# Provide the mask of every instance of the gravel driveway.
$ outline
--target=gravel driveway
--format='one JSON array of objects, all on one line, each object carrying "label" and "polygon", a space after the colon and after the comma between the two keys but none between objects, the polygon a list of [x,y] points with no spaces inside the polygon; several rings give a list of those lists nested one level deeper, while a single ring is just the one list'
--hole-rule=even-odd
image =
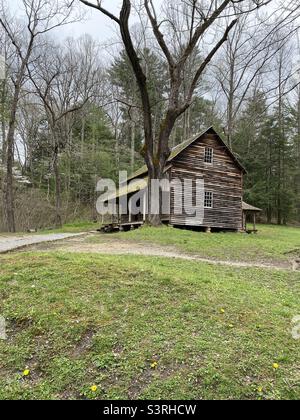
[{"label": "gravel driveway", "polygon": [[13,236],[0,236],[0,254],[5,253],[33,245],[48,242],[53,242],[67,239],[85,235],[86,233],[73,234],[69,233],[62,233],[60,234],[53,234],[35,235]]}]

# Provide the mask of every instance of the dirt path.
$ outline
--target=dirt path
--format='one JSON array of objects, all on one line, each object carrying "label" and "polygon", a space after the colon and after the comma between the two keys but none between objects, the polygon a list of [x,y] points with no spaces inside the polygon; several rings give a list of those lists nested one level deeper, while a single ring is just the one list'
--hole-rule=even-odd
[{"label": "dirt path", "polygon": [[0,254],[22,249],[23,248],[37,244],[54,242],[67,239],[81,236],[86,235],[85,233],[73,234],[55,234],[35,235],[29,236],[31,235],[15,236],[0,236]]},{"label": "dirt path", "polygon": [[101,242],[94,243],[86,240],[86,236],[82,237],[72,238],[66,241],[52,244],[43,244],[36,247],[33,249],[40,250],[53,250],[66,252],[83,253],[91,253],[113,255],[131,255],[144,256],[161,257],[193,261],[197,261],[214,265],[218,265],[241,268],[259,268],[283,271],[292,271],[293,269],[292,265],[282,265],[245,262],[219,260],[204,258],[196,255],[186,254],[173,247],[168,247],[140,242],[142,243],[136,243],[113,238],[112,236],[103,235],[101,238]]},{"label": "dirt path", "polygon": [[87,235],[94,236],[85,232],[76,234],[55,234],[14,236],[0,237],[0,254],[24,249],[29,250],[46,251],[53,250],[66,252],[83,253],[90,253],[114,255],[130,255],[160,257],[193,261],[197,261],[214,265],[218,265],[241,268],[259,268],[282,271],[297,271],[299,267],[295,268],[292,264],[274,264],[246,262],[234,261],[211,259],[185,253],[173,247],[164,247],[159,245],[141,242],[142,243],[136,243],[113,238],[112,236],[102,235],[100,241],[96,243],[87,240]]}]

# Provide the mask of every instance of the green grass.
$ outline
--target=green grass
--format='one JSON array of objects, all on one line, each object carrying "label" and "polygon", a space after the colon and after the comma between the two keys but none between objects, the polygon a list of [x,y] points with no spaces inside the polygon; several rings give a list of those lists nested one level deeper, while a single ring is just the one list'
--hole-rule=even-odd
[{"label": "green grass", "polygon": [[[275,226],[262,225],[258,227],[259,233],[255,235],[250,235],[239,233],[214,233],[210,234],[204,233],[165,227],[156,229],[147,227],[132,231],[113,235],[114,238],[124,239],[136,242],[144,242],[153,243],[165,246],[174,246],[182,251],[205,257],[223,260],[262,262],[273,263],[271,262],[287,263],[296,256],[300,256],[300,228]],[[88,240],[96,241],[102,241],[102,237],[88,238]]]},{"label": "green grass", "polygon": [[98,224],[93,222],[87,221],[80,221],[76,222],[63,225],[63,227],[59,229],[50,229],[37,232],[40,234],[55,233],[78,233],[85,232],[98,229],[100,225],[98,222]]},{"label": "green grass", "polygon": [[[55,228],[51,229],[47,229],[41,230],[33,234],[40,234],[63,233],[77,233],[86,232],[98,229],[100,227],[100,223],[96,223],[89,221],[77,221],[79,222],[67,223],[69,224],[64,224],[62,228],[55,229]],[[32,235],[32,233],[25,232],[7,233],[3,233],[0,233],[0,239],[2,235],[4,237],[23,235]]]},{"label": "green grass", "polygon": [[[124,256],[79,255],[63,253],[23,253],[25,254],[0,256],[0,312],[8,321],[8,341],[0,341],[0,399],[77,399],[81,398],[118,399],[150,398],[179,399],[300,399],[300,342],[291,337],[291,319],[300,313],[300,274],[257,269],[222,268],[190,261]],[[31,371],[27,379],[21,376],[26,367]],[[96,383],[98,390],[94,395],[89,389]],[[158,361],[157,369],[150,368],[153,361]],[[275,362],[281,365],[276,372],[272,367]],[[150,232],[144,229],[143,236]]]}]

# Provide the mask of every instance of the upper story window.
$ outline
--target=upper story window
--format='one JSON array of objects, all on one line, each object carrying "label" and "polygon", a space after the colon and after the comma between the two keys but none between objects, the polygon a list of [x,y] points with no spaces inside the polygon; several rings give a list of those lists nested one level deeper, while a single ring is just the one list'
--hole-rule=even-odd
[{"label": "upper story window", "polygon": [[204,162],[209,164],[213,164],[213,148],[209,147],[206,147],[205,150]]},{"label": "upper story window", "polygon": [[213,192],[205,192],[204,203],[204,208],[213,208]]}]

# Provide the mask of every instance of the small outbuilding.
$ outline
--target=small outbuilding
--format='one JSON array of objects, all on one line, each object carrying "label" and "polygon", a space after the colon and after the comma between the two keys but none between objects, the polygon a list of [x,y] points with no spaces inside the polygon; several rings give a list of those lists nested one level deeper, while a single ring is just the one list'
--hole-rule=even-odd
[{"label": "small outbuilding", "polygon": [[[256,222],[257,215],[262,212],[262,209],[255,207],[243,201],[242,205],[243,211],[243,229],[248,233],[257,233]],[[253,229],[251,230],[247,229],[247,222],[249,218],[252,218],[253,224]]]}]

